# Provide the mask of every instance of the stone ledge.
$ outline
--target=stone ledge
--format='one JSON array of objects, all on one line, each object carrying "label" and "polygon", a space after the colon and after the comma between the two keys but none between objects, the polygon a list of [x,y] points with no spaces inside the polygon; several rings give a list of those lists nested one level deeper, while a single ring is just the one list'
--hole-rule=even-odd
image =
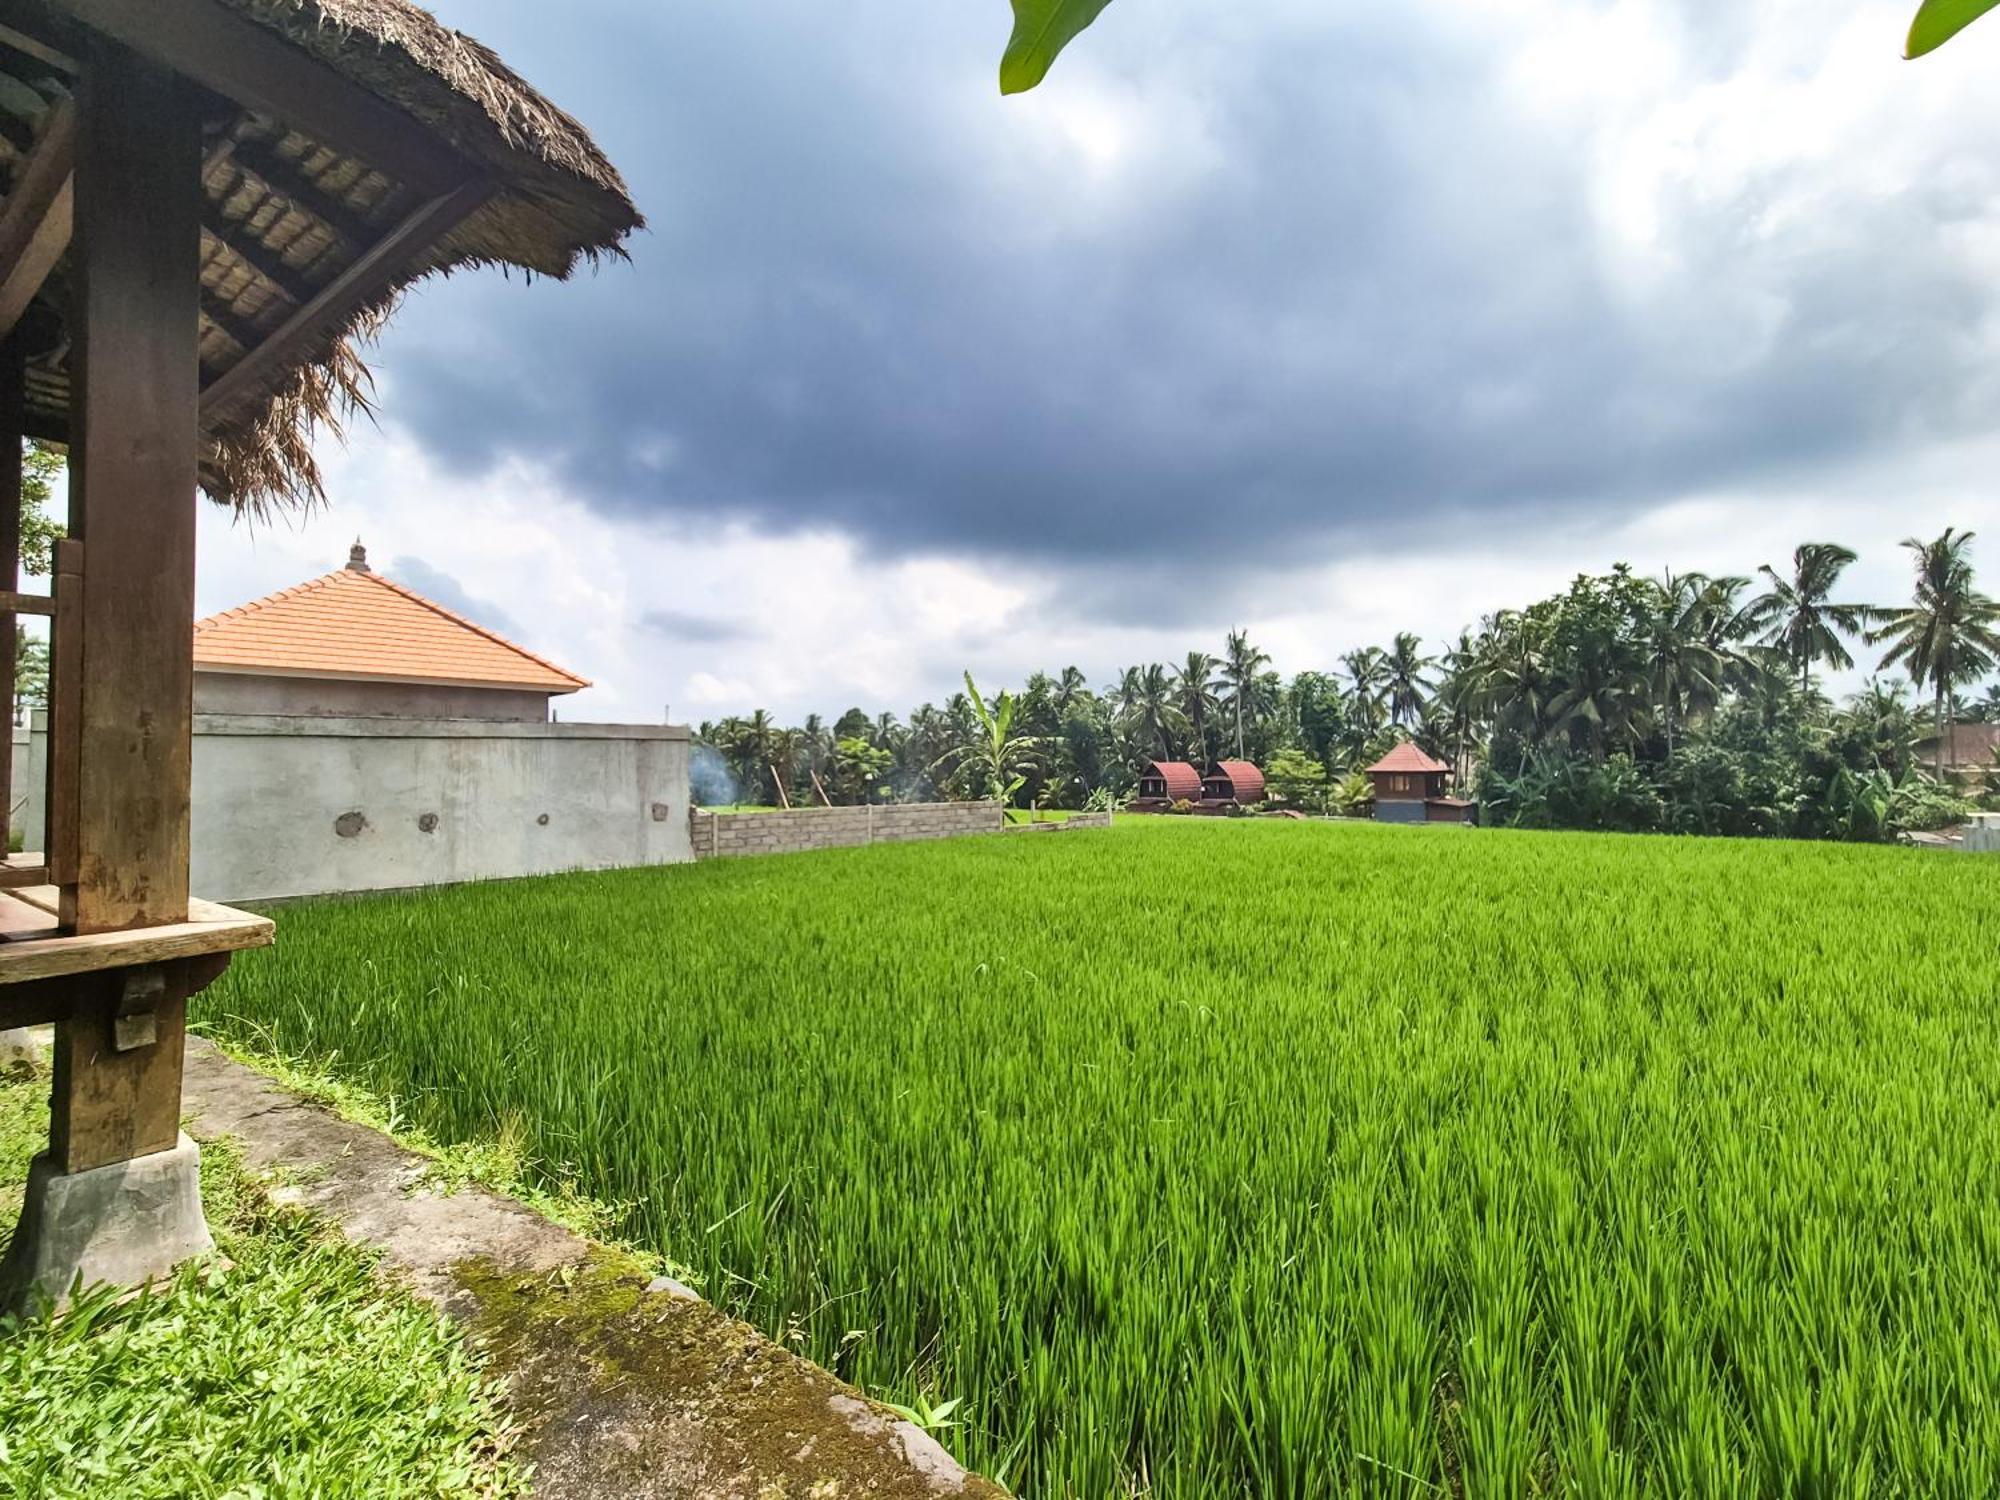
[{"label": "stone ledge", "polygon": [[628,1258],[549,1222],[516,1201],[472,1187],[448,1195],[428,1186],[429,1163],[380,1134],[307,1103],[197,1038],[189,1043],[185,1096],[195,1138],[234,1137],[253,1169],[284,1173],[289,1183],[272,1194],[326,1216],[352,1240],[378,1248],[388,1269],[461,1323],[506,1386],[538,1497],[601,1500],[859,1500],[1006,1500],[1003,1489],[967,1472],[921,1430],[670,1281],[652,1279]]}]

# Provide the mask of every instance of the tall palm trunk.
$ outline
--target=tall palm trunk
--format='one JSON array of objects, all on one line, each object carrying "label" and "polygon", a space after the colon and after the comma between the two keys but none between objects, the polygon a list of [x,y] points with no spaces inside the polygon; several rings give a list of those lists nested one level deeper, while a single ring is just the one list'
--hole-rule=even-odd
[{"label": "tall palm trunk", "polygon": [[1935,696],[1935,716],[1938,738],[1935,760],[1935,774],[1940,783],[1945,782],[1948,741],[1946,709],[1947,695],[1944,682],[1940,679]]}]

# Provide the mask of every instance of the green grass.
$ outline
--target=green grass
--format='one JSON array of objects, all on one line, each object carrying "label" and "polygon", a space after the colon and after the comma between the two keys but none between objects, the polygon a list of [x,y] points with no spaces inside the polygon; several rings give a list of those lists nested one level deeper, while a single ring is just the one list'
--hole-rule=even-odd
[{"label": "green grass", "polygon": [[[524,1475],[505,1455],[506,1423],[455,1333],[434,1311],[376,1279],[369,1257],[305,1214],[272,1206],[228,1148],[203,1147],[202,1194],[223,1257],[190,1264],[145,1294],[87,1291],[56,1321],[0,1319],[0,1494],[60,1500],[176,1500],[192,1496],[301,1500],[512,1496],[525,1491]],[[45,1143],[46,1085],[0,1083],[0,1216],[14,1220],[30,1157]]]},{"label": "green grass", "polygon": [[968,840],[565,878],[286,909],[277,950],[245,956],[201,1005],[212,1024],[330,1064],[446,1141],[515,1131],[552,1178],[630,1205],[624,1232],[702,1270],[710,1293],[869,1389],[901,1400],[960,1401],[952,1446],[1035,1496],[1522,1495],[1988,1496],[2000,1492],[2000,1040],[1995,1034],[2000,868],[1971,856],[1879,849],[1287,823],[1134,820],[1114,833],[1058,840]]}]

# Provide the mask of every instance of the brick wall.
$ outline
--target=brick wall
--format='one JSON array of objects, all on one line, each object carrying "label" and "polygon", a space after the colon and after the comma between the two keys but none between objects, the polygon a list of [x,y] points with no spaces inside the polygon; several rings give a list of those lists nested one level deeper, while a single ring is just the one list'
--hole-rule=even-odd
[{"label": "brick wall", "polygon": [[1013,833],[1056,832],[1111,828],[1113,815],[1110,811],[1097,812],[1074,812],[1066,820],[1031,823],[1014,823],[1008,825],[1008,832]]},{"label": "brick wall", "polygon": [[747,813],[713,813],[696,808],[690,811],[690,832],[696,859],[810,851],[820,849],[935,839],[999,831],[1003,820],[999,803],[989,802],[918,804],[800,809],[787,812]]}]

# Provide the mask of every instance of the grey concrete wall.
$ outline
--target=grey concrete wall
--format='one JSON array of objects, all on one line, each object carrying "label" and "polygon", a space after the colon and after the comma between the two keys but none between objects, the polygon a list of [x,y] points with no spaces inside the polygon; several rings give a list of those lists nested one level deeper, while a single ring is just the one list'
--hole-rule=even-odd
[{"label": "grey concrete wall", "polygon": [[21,833],[23,850],[38,850],[42,848],[45,817],[47,722],[46,710],[31,711],[30,724],[13,727],[9,830]]},{"label": "grey concrete wall", "polygon": [[687,818],[690,733],[682,727],[198,714],[194,734],[192,885],[205,898],[228,901],[400,887],[600,868],[684,862],[692,858]]},{"label": "grey concrete wall", "polygon": [[1011,833],[1058,832],[1111,828],[1114,815],[1109,811],[1096,812],[1074,812],[1065,820],[1006,824],[1006,830]]},{"label": "grey concrete wall", "polygon": [[198,671],[193,684],[195,713],[503,720],[545,722],[549,717],[549,693],[414,683],[351,681],[342,679]]},{"label": "grey concrete wall", "polygon": [[913,804],[799,809],[787,812],[753,813],[715,813],[694,808],[688,818],[695,858],[746,856],[934,839],[1000,831],[1003,822],[1000,803],[988,802]]}]

